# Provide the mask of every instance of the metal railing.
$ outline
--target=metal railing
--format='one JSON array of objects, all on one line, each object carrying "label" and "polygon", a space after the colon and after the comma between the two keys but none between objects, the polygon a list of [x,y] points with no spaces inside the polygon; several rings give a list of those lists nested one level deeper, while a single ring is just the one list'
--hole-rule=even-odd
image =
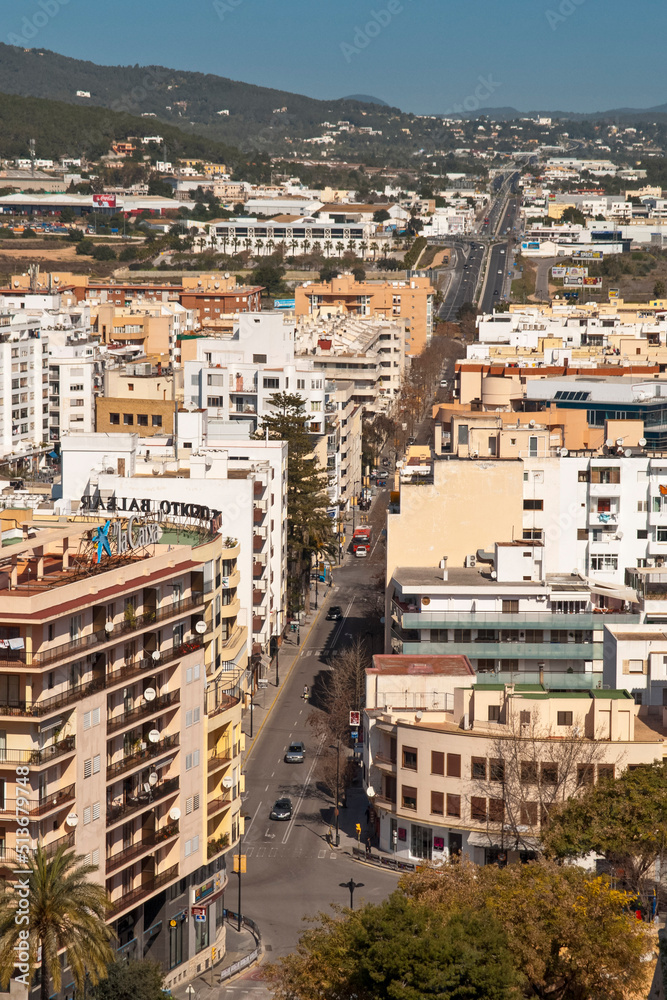
[{"label": "metal railing", "polygon": [[107,808],[107,823],[114,823],[123,818],[136,812],[149,807],[155,802],[175,793],[179,790],[179,776],[164,780],[162,783],[150,787],[150,791],[140,790],[136,796],[129,795],[123,800],[119,802],[112,802]]},{"label": "metal railing", "polygon": [[57,743],[41,749],[29,750],[21,750],[6,748],[0,748],[0,767],[5,763],[10,765],[27,764],[35,766],[51,762],[57,758],[75,750],[75,737],[70,735]]},{"label": "metal railing", "polygon": [[108,912],[108,916],[112,917],[118,914],[122,910],[132,905],[147,895],[155,892],[163,886],[178,878],[179,866],[176,864],[164,872],[151,878],[146,884],[136,888],[125,894],[111,901],[110,908]]},{"label": "metal railing", "polygon": [[169,692],[151,701],[147,701],[143,704],[139,705],[132,709],[124,712],[120,715],[107,720],[107,735],[119,730],[141,718],[153,716],[159,712],[176,705],[180,702],[180,689],[173,692]]},{"label": "metal railing", "polygon": [[234,800],[234,796],[231,794],[227,794],[218,797],[207,802],[207,811],[209,816],[210,816],[221,809],[230,805]]},{"label": "metal railing", "polygon": [[107,766],[106,773],[107,781],[112,780],[142,763],[155,758],[179,746],[180,735],[176,733],[168,736],[156,743],[147,743],[145,748],[127,755],[120,760]]},{"label": "metal railing", "polygon": [[147,851],[179,834],[179,823],[175,821],[152,833],[137,843],[133,844],[106,858],[106,868],[107,874],[123,866],[130,863]]}]

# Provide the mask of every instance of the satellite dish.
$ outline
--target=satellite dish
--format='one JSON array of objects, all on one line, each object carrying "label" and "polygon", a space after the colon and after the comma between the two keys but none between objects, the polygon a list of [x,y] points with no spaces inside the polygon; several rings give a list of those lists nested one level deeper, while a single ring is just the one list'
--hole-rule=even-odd
[{"label": "satellite dish", "polygon": [[157,729],[152,729],[148,734],[148,741],[154,744],[159,742],[160,738],[160,733]]},{"label": "satellite dish", "polygon": [[617,449],[617,453],[620,455],[622,455],[624,454],[624,450],[622,447],[618,447]]},{"label": "satellite dish", "polygon": [[113,631],[114,627],[114,623],[110,621],[105,624],[105,631],[108,635],[109,634]]},{"label": "satellite dish", "polygon": [[74,828],[78,825],[78,814],[75,812],[70,812],[66,818],[66,823],[69,827]]},{"label": "satellite dish", "polygon": [[622,540],[623,536],[623,531],[619,531],[616,533],[616,537],[618,540]]},{"label": "satellite dish", "polygon": [[156,693],[155,688],[149,687],[144,690],[144,697],[146,701],[150,702],[156,699]]},{"label": "satellite dish", "polygon": [[195,630],[198,634],[202,635],[206,632],[207,628],[206,622],[203,620],[199,620],[195,625]]},{"label": "satellite dish", "polygon": [[157,784],[158,780],[158,776],[156,772],[151,772],[149,775],[148,779],[149,785],[154,786]]},{"label": "satellite dish", "polygon": [[233,780],[231,776],[225,776],[222,780],[222,786],[225,788],[231,788],[233,784]]},{"label": "satellite dish", "polygon": [[616,439],[616,445],[618,446],[622,446],[623,444],[624,439],[623,438],[620,438]]},{"label": "satellite dish", "polygon": [[153,661],[159,661],[161,657],[160,651],[158,650],[154,650],[151,655]]},{"label": "satellite dish", "polygon": [[642,438],[640,438],[638,443],[642,448],[646,446],[646,440],[643,436]]},{"label": "satellite dish", "polygon": [[375,789],[371,786],[369,786],[367,790],[367,797],[372,801],[376,794]]},{"label": "satellite dish", "polygon": [[181,813],[180,809],[177,807],[173,807],[169,813],[169,818],[174,821],[178,821],[180,819]]},{"label": "satellite dish", "polygon": [[606,439],[605,442],[605,446],[609,448],[614,446],[614,440],[612,439]]},{"label": "satellite dish", "polygon": [[561,458],[562,457],[566,457],[569,453],[568,449],[563,447],[560,451]]}]

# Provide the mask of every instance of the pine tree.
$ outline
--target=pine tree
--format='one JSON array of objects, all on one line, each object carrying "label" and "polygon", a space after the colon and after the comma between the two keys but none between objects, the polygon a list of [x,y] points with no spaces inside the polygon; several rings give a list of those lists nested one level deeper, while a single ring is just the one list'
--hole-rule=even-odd
[{"label": "pine tree", "polygon": [[307,429],[306,402],[299,394],[280,392],[272,395],[268,401],[274,412],[263,418],[256,437],[262,438],[268,433],[269,439],[286,441],[288,445],[287,525],[289,595],[289,607],[292,614],[303,609],[309,589],[309,576],[313,555],[334,554],[333,523],[326,513],[330,503],[326,490],[327,474],[319,465],[313,451],[313,440]]}]

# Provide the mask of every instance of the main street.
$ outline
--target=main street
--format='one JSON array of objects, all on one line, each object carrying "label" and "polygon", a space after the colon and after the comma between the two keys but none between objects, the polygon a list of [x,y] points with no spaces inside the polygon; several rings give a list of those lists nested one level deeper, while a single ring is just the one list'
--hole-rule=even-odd
[{"label": "main street", "polygon": [[[349,892],[339,884],[353,878],[364,885],[355,891],[355,904],[381,901],[397,886],[397,875],[353,862],[348,850],[355,835],[355,823],[360,821],[365,834],[365,801],[360,790],[350,797],[350,808],[340,810],[341,847],[338,851],[328,845],[327,834],[333,823],[333,798],[318,786],[317,760],[318,746],[307,720],[312,707],[302,697],[304,684],[317,693],[318,678],[329,669],[330,656],[358,637],[371,644],[366,601],[371,595],[373,578],[384,571],[384,539],[379,535],[384,526],[389,490],[380,490],[369,516],[374,530],[371,558],[357,559],[347,554],[343,566],[334,568],[332,588],[319,586],[319,614],[307,632],[303,629],[300,653],[277,695],[270,678],[269,687],[255,697],[258,704],[275,702],[247,756],[244,813],[247,817],[242,849],[248,860],[242,886],[242,912],[258,923],[269,961],[294,951],[306,919],[329,909],[331,904],[349,905]],[[260,980],[261,969],[219,990],[226,998],[252,996],[258,999],[269,995]],[[288,823],[268,819],[273,802],[282,795],[291,798],[295,813]],[[306,763],[289,765],[282,760],[288,744],[296,740],[306,743]],[[344,616],[342,622],[327,622],[322,606],[341,605]],[[226,903],[229,909],[236,909],[237,876],[231,874]],[[281,649],[283,665],[295,650],[294,639],[288,638]]]}]

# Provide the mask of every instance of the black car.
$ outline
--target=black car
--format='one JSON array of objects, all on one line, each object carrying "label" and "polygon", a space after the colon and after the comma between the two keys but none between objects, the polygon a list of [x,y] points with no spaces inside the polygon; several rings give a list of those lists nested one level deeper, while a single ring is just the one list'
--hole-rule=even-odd
[{"label": "black car", "polygon": [[382,466],[386,468],[389,467],[390,461],[388,458],[383,458],[382,461]]},{"label": "black car", "polygon": [[326,620],[331,621],[340,621],[343,617],[342,610],[340,606],[331,606],[328,611],[326,616]]},{"label": "black car", "polygon": [[285,797],[279,799],[275,802],[270,814],[270,819],[281,821],[287,821],[292,818],[293,808],[291,800]]}]

